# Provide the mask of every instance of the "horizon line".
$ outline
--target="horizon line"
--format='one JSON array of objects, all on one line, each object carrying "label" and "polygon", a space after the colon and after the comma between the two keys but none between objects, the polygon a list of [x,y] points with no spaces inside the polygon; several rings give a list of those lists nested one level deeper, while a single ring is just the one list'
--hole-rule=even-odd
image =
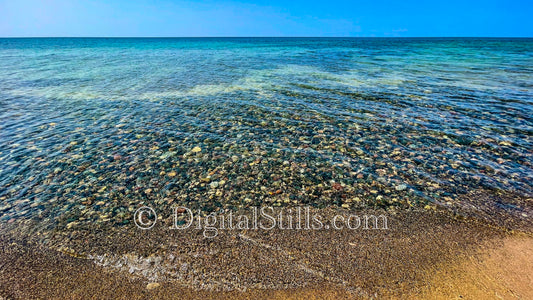
[{"label": "horizon line", "polygon": [[533,38],[533,36],[0,36],[0,38],[7,39],[14,38],[12,39],[33,38],[162,38],[160,39],[167,38],[344,38],[348,39],[367,38],[415,38],[492,38],[496,39],[507,38],[519,38],[528,39]]}]

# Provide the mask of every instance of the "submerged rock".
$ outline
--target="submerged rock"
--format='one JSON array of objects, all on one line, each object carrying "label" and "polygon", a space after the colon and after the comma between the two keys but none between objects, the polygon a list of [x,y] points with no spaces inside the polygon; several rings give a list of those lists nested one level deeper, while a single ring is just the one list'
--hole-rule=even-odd
[{"label": "submerged rock", "polygon": [[403,184],[399,184],[401,185],[398,185],[394,188],[398,191],[402,191],[406,189],[407,189],[407,185]]}]

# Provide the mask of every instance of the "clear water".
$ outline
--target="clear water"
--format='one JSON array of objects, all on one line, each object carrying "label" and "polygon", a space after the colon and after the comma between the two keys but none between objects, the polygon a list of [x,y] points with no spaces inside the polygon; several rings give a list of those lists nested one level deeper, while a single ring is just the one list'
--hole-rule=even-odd
[{"label": "clear water", "polygon": [[[179,203],[207,211],[263,204],[366,207],[409,207],[437,203],[451,208],[472,191],[503,193],[528,197],[533,196],[533,39],[280,39],[274,38],[164,39],[0,39],[0,219],[7,222],[27,218],[59,219],[67,215],[70,222],[108,222],[119,227],[130,223],[132,209],[144,204],[165,208]],[[513,207],[527,207],[526,202]]]}]

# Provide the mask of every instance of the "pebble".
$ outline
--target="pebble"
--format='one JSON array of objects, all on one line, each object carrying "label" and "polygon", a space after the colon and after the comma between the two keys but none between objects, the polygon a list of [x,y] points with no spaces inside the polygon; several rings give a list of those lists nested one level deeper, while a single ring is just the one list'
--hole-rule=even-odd
[{"label": "pebble", "polygon": [[200,152],[203,150],[199,147],[198,146],[194,147],[191,151],[191,152],[196,153]]},{"label": "pebble", "polygon": [[219,182],[218,181],[214,181],[210,183],[210,187],[214,189],[218,187],[219,186]]},{"label": "pebble", "polygon": [[146,289],[151,290],[155,289],[159,287],[160,287],[160,283],[154,282],[150,282],[152,283],[148,283],[146,287]]},{"label": "pebble", "polygon": [[78,225],[78,222],[70,222],[72,223],[68,223],[66,227],[68,229],[72,229],[70,228],[74,227]]},{"label": "pebble", "polygon": [[174,153],[169,151],[164,153],[160,156],[160,159],[165,159],[173,155]]},{"label": "pebble", "polygon": [[407,186],[405,184],[401,184],[399,185],[398,185],[394,188],[398,191],[402,191],[406,189],[407,189]]}]

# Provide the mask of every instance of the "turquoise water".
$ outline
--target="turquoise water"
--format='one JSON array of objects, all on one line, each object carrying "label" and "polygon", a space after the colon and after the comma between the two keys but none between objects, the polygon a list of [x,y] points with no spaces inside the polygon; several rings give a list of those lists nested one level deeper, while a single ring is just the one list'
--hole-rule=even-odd
[{"label": "turquoise water", "polygon": [[508,211],[519,217],[528,217],[532,202],[480,203],[469,194],[508,195],[514,199],[533,197],[533,39],[288,39],[266,38],[160,39],[64,39],[0,39],[0,220],[7,222],[27,218],[87,222],[106,222],[118,226],[130,225],[132,209],[146,204],[164,209],[178,204],[210,211],[254,205],[295,205],[402,208],[434,204],[456,210],[466,207]]}]

